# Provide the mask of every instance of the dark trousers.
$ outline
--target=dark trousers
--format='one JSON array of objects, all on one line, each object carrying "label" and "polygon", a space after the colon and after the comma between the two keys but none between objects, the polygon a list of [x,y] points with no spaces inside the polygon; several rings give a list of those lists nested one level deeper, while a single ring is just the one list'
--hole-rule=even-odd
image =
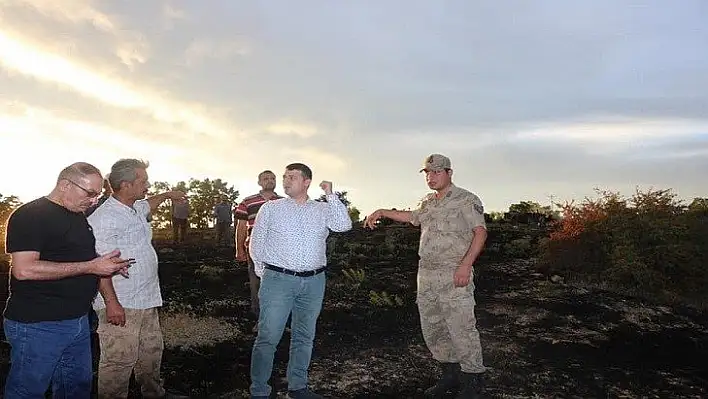
[{"label": "dark trousers", "polygon": [[187,219],[183,219],[173,218],[172,220],[173,236],[173,240],[176,242],[184,242],[186,237],[187,227]]},{"label": "dark trousers", "polygon": [[221,244],[223,240],[226,244],[229,244],[229,239],[230,235],[229,233],[230,227],[230,223],[226,222],[217,222],[216,225],[217,240],[217,244]]}]

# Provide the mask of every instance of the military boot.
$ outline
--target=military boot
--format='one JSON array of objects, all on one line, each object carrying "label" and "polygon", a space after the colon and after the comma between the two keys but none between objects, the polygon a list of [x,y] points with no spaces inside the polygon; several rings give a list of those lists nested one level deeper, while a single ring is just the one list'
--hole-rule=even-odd
[{"label": "military boot", "polygon": [[460,390],[455,399],[476,399],[481,397],[482,391],[483,386],[482,373],[460,373]]},{"label": "military boot", "polygon": [[460,385],[460,367],[459,363],[442,363],[443,373],[442,375],[435,385],[427,389],[424,394],[426,398],[443,398],[448,391],[457,389]]}]

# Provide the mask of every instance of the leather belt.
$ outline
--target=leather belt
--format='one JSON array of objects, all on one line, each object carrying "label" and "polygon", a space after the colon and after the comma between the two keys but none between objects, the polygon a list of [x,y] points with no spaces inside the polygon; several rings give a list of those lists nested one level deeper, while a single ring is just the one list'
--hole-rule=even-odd
[{"label": "leather belt", "polygon": [[265,268],[271,270],[282,273],[298,277],[308,277],[313,276],[319,274],[323,272],[327,269],[327,266],[322,267],[314,270],[304,271],[295,271],[278,267],[267,263],[264,263]]}]

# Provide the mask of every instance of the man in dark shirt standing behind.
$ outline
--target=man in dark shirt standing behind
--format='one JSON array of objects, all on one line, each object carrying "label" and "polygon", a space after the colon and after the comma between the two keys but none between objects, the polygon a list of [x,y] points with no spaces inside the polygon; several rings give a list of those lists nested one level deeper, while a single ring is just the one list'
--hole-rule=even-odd
[{"label": "man in dark shirt standing behind", "polygon": [[95,253],[95,237],[83,213],[100,197],[103,179],[98,169],[91,164],[78,162],[62,170],[51,193],[21,206],[7,219],[6,250],[11,256],[10,293],[4,315],[4,331],[11,348],[11,365],[5,385],[4,398],[43,398],[51,383],[54,398],[90,398],[92,384],[92,360],[88,314],[93,300],[97,293],[99,276],[110,276],[117,272],[127,276],[128,262],[120,258],[119,250],[100,257]]}]

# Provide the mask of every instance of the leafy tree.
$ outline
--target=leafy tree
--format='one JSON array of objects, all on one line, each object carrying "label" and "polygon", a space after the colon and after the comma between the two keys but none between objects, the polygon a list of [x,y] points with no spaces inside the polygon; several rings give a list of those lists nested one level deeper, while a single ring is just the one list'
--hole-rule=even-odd
[{"label": "leafy tree", "polygon": [[[162,203],[155,212],[151,215],[151,220],[154,226],[158,228],[163,228],[168,226],[171,224],[172,214],[171,207],[172,209],[171,199]],[[164,181],[158,181],[153,184],[149,193],[148,196],[157,194],[173,190],[179,190],[188,193],[188,189],[185,182],[181,181],[174,185]]]},{"label": "leafy tree", "polygon": [[[219,179],[212,180],[208,178],[201,180],[191,178],[188,183],[181,180],[175,184],[171,184],[167,182],[162,181],[154,182],[148,195],[153,195],[172,190],[178,190],[186,193],[189,200],[189,224],[201,229],[208,228],[214,219],[213,212],[214,208],[220,201],[222,197],[226,197],[227,201],[233,206],[240,193],[226,182]],[[170,199],[161,204],[157,211],[152,214],[152,221],[155,227],[162,228],[170,226],[172,217],[172,205]]]},{"label": "leafy tree", "polygon": [[[158,209],[151,214],[151,221],[154,227],[163,228],[167,226],[171,220],[170,205],[169,201],[164,201],[158,208]],[[170,186],[169,182],[159,181],[152,183],[152,184],[147,196],[155,195],[170,190]]]},{"label": "leafy tree", "polygon": [[504,217],[504,213],[502,212],[497,211],[493,211],[489,213],[489,217],[491,221],[496,222],[497,222],[501,221]]},{"label": "leafy tree", "polygon": [[0,249],[3,249],[0,253],[4,253],[4,240],[6,228],[7,221],[13,211],[19,207],[22,203],[20,202],[19,198],[15,196],[11,196],[5,197],[0,193]]},{"label": "leafy tree", "polygon": [[214,219],[213,211],[215,206],[219,203],[222,197],[225,197],[232,207],[236,203],[239,193],[233,186],[229,186],[228,183],[219,179],[212,180],[208,178],[201,180],[191,178],[187,186],[190,204],[190,212],[189,223],[199,228],[207,228]]},{"label": "leafy tree", "polygon": [[356,223],[360,221],[360,216],[361,212],[355,207],[349,207],[348,209],[349,215],[353,223]]},{"label": "leafy tree", "polygon": [[[338,192],[338,191],[333,192],[338,196],[339,200],[347,207],[350,217],[353,223],[359,222],[360,216],[360,211],[355,207],[351,205],[351,201],[347,197],[347,191]],[[327,202],[325,193],[323,194],[315,201],[323,202]]]},{"label": "leafy tree", "polygon": [[699,210],[705,203],[699,199],[687,207],[669,190],[637,191],[633,196],[626,198],[615,192],[597,190],[598,198],[588,198],[576,205],[572,203],[565,205],[563,211],[564,217],[542,246],[543,254],[538,266],[550,273],[557,273],[631,293],[637,293],[658,298],[681,298],[705,304],[708,299],[705,288],[708,283],[708,270],[705,266],[705,260],[708,254],[708,212]]},{"label": "leafy tree", "polygon": [[695,198],[694,198],[692,202],[688,205],[688,210],[691,211],[708,211],[708,198],[704,198],[699,197]]},{"label": "leafy tree", "polygon": [[[336,194],[341,202],[346,206],[349,208],[351,206],[351,202],[350,201],[347,197],[347,191],[341,191],[343,192],[335,191],[334,194]],[[315,201],[323,202],[327,202],[326,200],[326,196],[327,195],[323,194]]]},{"label": "leafy tree", "polygon": [[549,206],[542,206],[536,202],[530,201],[521,201],[520,203],[512,204],[509,208],[509,213],[525,214],[532,213],[536,213],[547,214],[551,211]]}]

